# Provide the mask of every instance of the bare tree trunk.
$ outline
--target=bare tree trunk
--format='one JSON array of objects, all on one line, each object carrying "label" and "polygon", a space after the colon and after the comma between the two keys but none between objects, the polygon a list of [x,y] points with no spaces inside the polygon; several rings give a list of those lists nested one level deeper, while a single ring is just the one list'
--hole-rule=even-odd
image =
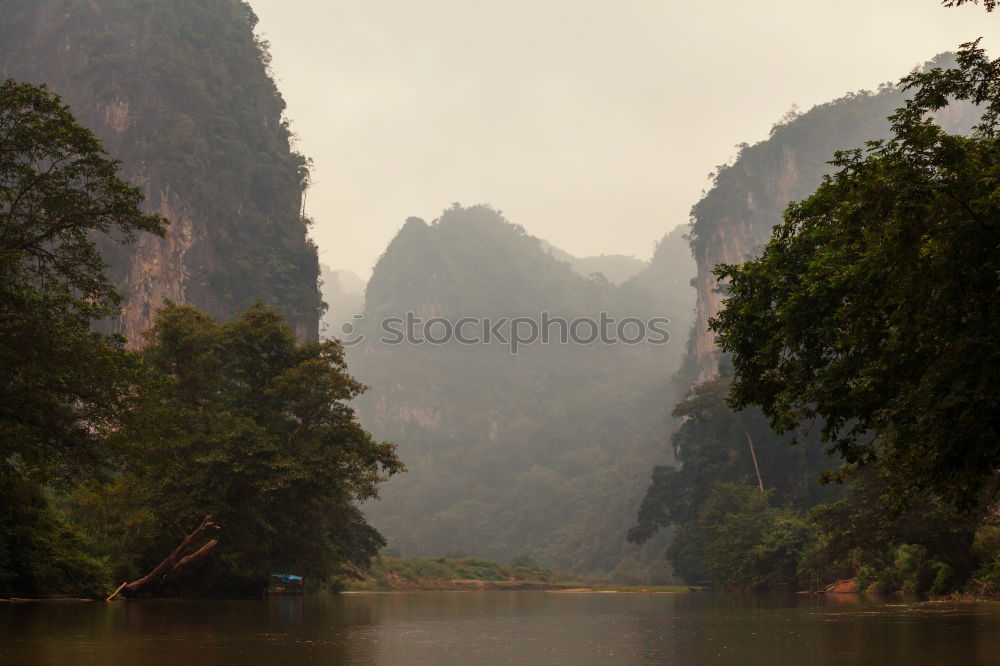
[{"label": "bare tree trunk", "polygon": [[185,536],[179,545],[151,571],[145,576],[135,581],[122,584],[106,601],[110,601],[120,594],[127,597],[140,595],[156,588],[166,582],[184,574],[211,553],[219,542],[213,538],[193,552],[186,554],[195,539],[210,529],[219,529],[219,525],[213,521],[211,515],[207,515],[197,529]]},{"label": "bare tree trunk", "polygon": [[756,455],[755,448],[748,430],[745,429],[745,433],[747,438],[752,459],[761,492],[765,492],[765,487],[761,475]]}]

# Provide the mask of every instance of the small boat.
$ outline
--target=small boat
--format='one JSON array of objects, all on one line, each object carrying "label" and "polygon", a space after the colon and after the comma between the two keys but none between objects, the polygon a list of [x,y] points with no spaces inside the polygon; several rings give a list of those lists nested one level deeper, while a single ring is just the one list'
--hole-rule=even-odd
[{"label": "small boat", "polygon": [[266,593],[269,595],[283,595],[300,596],[304,594],[303,577],[291,574],[271,574],[270,581]]}]

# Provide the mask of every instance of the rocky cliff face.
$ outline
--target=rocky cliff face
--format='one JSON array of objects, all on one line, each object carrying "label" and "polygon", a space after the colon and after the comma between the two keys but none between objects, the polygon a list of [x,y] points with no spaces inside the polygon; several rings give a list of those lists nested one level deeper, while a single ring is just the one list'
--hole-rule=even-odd
[{"label": "rocky cliff face", "polygon": [[[745,191],[745,195],[729,210],[696,218],[702,225],[703,233],[693,247],[697,266],[696,289],[697,296],[696,327],[690,350],[697,360],[698,381],[704,381],[717,375],[720,353],[714,341],[714,336],[707,328],[708,321],[720,311],[724,295],[712,273],[713,268],[718,264],[740,263],[756,255],[769,238],[772,228],[780,219],[781,211],[787,203],[808,193],[801,185],[803,176],[798,167],[799,154],[789,146],[783,146],[777,154],[777,158],[751,170],[739,161],[730,168],[744,170],[723,185]],[[755,198],[752,190],[759,188],[762,192]],[[709,195],[715,194],[721,185],[717,184]]]},{"label": "rocky cliff face", "polygon": [[[824,176],[831,172],[830,162],[836,151],[863,148],[866,141],[888,137],[890,128],[888,118],[904,101],[904,95],[897,87],[885,85],[875,92],[854,93],[814,108],[804,114],[790,113],[773,128],[768,139],[752,146],[743,145],[734,164],[722,168],[715,174],[713,188],[692,208],[691,245],[697,264],[697,318],[691,346],[697,381],[705,381],[718,375],[721,355],[707,326],[709,320],[720,311],[724,295],[712,272],[718,263],[740,263],[758,255],[789,202],[804,199],[814,192]],[[937,121],[947,132],[966,133],[980,116],[976,108],[966,103],[956,103],[936,114]],[[942,54],[925,64],[924,68],[952,66],[954,54]]]},{"label": "rocky cliff face", "polygon": [[145,238],[131,248],[103,247],[113,277],[127,301],[120,319],[109,324],[137,346],[163,298],[191,304],[225,320],[259,299],[282,308],[300,339],[313,339],[318,335],[318,262],[301,213],[301,195],[308,176],[305,159],[290,149],[288,124],[283,118],[284,104],[267,71],[267,53],[252,33],[256,19],[246,2],[230,0],[4,0],[0,32],[0,75],[47,85],[68,103],[79,120],[97,133],[112,156],[122,161],[124,178],[145,188],[148,207],[171,220],[167,239]]},{"label": "rocky cliff face", "polygon": [[813,109],[804,114],[791,114],[773,128],[769,139],[752,146],[742,145],[736,162],[717,171],[712,189],[692,209],[691,245],[697,264],[697,318],[691,346],[698,382],[710,379],[719,373],[720,354],[707,322],[720,311],[724,295],[712,272],[718,263],[740,263],[756,256],[769,239],[774,225],[781,221],[782,213],[789,202],[805,198],[814,191],[831,167],[827,164],[836,151],[863,147],[865,141],[885,137],[889,130],[888,115],[903,102],[899,90],[884,86],[878,92],[853,94]]}]

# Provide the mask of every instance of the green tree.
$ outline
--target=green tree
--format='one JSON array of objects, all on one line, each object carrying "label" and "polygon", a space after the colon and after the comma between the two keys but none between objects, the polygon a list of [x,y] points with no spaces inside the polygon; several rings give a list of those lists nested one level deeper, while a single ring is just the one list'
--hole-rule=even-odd
[{"label": "green tree", "polygon": [[[808,435],[794,449],[788,446],[789,437],[776,436],[759,410],[731,411],[724,401],[730,382],[721,378],[695,386],[674,410],[674,415],[683,423],[671,439],[679,467],[657,466],[639,509],[636,525],[628,531],[628,540],[643,544],[662,528],[673,525],[677,530],[666,554],[676,574],[688,582],[696,582],[708,576],[702,548],[704,536],[699,517],[718,483],[758,488],[763,483],[773,504],[778,507],[804,509],[835,498],[840,487],[818,485],[819,476],[829,467],[830,461],[815,433]],[[749,448],[752,441],[757,461]]]},{"label": "green tree", "polygon": [[135,360],[124,348],[122,339],[92,332],[92,323],[115,314],[121,299],[105,276],[105,266],[93,238],[103,235],[125,243],[133,242],[140,231],[163,235],[164,219],[140,212],[141,192],[118,178],[118,162],[108,159],[94,135],[75,121],[69,109],[44,88],[8,80],[0,84],[0,473],[28,473],[46,478],[70,470],[93,470],[105,462],[105,435],[117,423],[136,370]]},{"label": "green tree", "polygon": [[46,490],[36,482],[16,474],[0,473],[0,598],[15,596],[32,597],[59,595],[102,597],[107,594],[110,572],[106,558],[94,555],[95,547],[53,507]]},{"label": "green tree", "polygon": [[[913,74],[901,82],[914,96],[891,117],[893,134],[889,140],[869,143],[868,150],[839,153],[834,162],[838,169],[805,201],[790,205],[760,258],[741,265],[719,266],[715,275],[730,282],[725,308],[711,324],[724,351],[731,352],[735,374],[730,397],[732,407],[760,406],[780,433],[817,417],[823,421],[822,436],[849,464],[878,461],[900,479],[913,480],[915,492],[927,488],[964,504],[974,504],[995,477],[1000,459],[1000,327],[1000,290],[998,286],[1000,215],[1000,145],[996,136],[1000,104],[1000,68],[975,42],[962,46],[955,67]],[[982,105],[984,114],[970,137],[942,132],[932,116],[955,99]]]},{"label": "green tree", "polygon": [[914,491],[907,493],[905,506],[900,506],[899,485],[892,475],[869,466],[853,476],[848,492],[838,502],[816,506],[809,514],[809,519],[818,529],[822,537],[808,558],[811,566],[834,571],[846,571],[850,577],[864,571],[883,571],[895,569],[893,559],[899,548],[919,547],[948,567],[956,582],[963,583],[972,576],[978,564],[979,555],[974,551],[975,532],[986,517],[978,512],[960,511],[932,496]]},{"label": "green tree", "polygon": [[747,590],[762,589],[798,589],[798,562],[816,537],[813,528],[789,510],[772,507],[770,503],[770,492],[761,492],[757,486],[731,483],[716,483],[698,516],[698,526],[705,567],[716,584],[722,587]]},{"label": "green tree", "polygon": [[94,240],[106,236],[109,243],[132,243],[141,231],[163,235],[164,219],[140,212],[142,194],[118,178],[118,163],[108,158],[93,133],[76,122],[69,109],[45,88],[7,80],[0,84],[0,595],[99,594],[108,574],[104,562],[87,554],[87,545],[51,505],[47,482],[78,480],[106,469],[114,454],[107,435],[120,425],[140,375],[139,358],[124,348],[124,339],[95,333],[91,325],[115,314],[121,301],[105,274],[105,266]]},{"label": "green tree", "polygon": [[[298,344],[279,311],[259,303],[230,323],[220,324],[195,308],[168,303],[158,314],[143,353],[148,363],[163,378],[142,397],[140,408],[118,436],[134,448],[136,463],[125,470],[108,496],[111,507],[122,516],[115,524],[142,523],[138,538],[109,531],[110,540],[133,538],[132,560],[121,563],[118,573],[126,577],[149,570],[178,540],[174,526],[193,527],[207,513],[220,525],[217,555],[194,586],[205,592],[258,593],[271,573],[292,571],[318,580],[339,572],[342,565],[365,567],[385,542],[365,521],[354,502],[377,497],[377,484],[403,469],[392,444],[375,442],[357,421],[347,402],[366,389],[348,374],[339,342]],[[90,512],[92,524],[100,521],[99,512]]]}]

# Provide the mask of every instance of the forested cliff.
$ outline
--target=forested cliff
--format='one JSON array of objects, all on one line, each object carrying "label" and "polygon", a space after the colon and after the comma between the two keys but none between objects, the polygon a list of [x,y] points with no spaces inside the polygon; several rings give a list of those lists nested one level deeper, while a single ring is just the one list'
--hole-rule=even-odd
[{"label": "forested cliff", "polygon": [[[789,203],[804,198],[814,191],[824,176],[834,170],[829,164],[836,151],[862,148],[865,142],[886,137],[891,126],[887,118],[906,98],[896,86],[884,85],[874,92],[864,91],[850,94],[802,113],[791,112],[772,128],[769,138],[754,145],[743,144],[734,163],[719,167],[713,178],[713,186],[692,209],[692,251],[697,262],[697,324],[692,344],[697,379],[703,381],[716,377],[720,358],[712,333],[707,330],[707,321],[719,313],[724,295],[711,271],[720,263],[740,263],[758,254]],[[939,114],[942,126],[952,132],[968,129],[975,120],[968,104],[957,104]],[[942,55],[927,64],[927,68],[954,61],[951,55]]]},{"label": "forested cliff", "polygon": [[147,237],[127,248],[108,241],[101,244],[111,278],[126,299],[122,316],[111,325],[136,346],[164,298],[193,305],[225,320],[260,300],[281,307],[300,340],[316,339],[320,301],[317,285],[318,262],[301,209],[302,192],[308,181],[307,160],[291,149],[283,101],[268,72],[266,46],[254,37],[255,16],[247,3],[229,0],[5,0],[0,21],[0,75],[34,83],[45,83],[68,103],[79,120],[95,131],[112,157],[122,161],[124,178],[141,186],[147,196],[146,206],[171,222],[165,239]]},{"label": "forested cliff", "polygon": [[692,209],[692,250],[697,262],[697,325],[692,345],[699,380],[712,379],[718,372],[719,357],[713,334],[707,330],[707,321],[719,313],[723,296],[711,271],[720,263],[739,263],[757,254],[767,240],[788,203],[805,197],[815,189],[824,174],[830,171],[827,164],[836,150],[861,147],[865,141],[884,136],[890,127],[886,118],[899,104],[901,97],[895,89],[887,87],[873,93],[859,93],[816,107],[801,115],[791,114],[782,122],[774,126],[768,139],[752,146],[742,145],[734,164],[720,167],[715,175],[713,187]]},{"label": "forested cliff", "polygon": [[[990,248],[994,238],[976,243],[963,223],[993,214],[985,203],[966,204],[965,178],[988,178],[989,169],[954,157],[990,134],[982,107],[967,101],[976,97],[953,82],[964,80],[954,64],[966,67],[980,55],[974,50],[959,57],[940,55],[897,85],[849,95],[801,114],[791,113],[772,129],[770,139],[742,148],[734,164],[718,168],[712,189],[692,209],[691,244],[697,264],[698,312],[682,380],[691,388],[672,413],[683,421],[672,437],[676,464],[657,467],[629,538],[641,544],[666,526],[676,530],[666,554],[677,577],[690,581],[713,579],[719,586],[739,588],[819,588],[840,579],[855,578],[858,589],[946,592],[969,580],[978,565],[982,580],[994,580],[996,552],[987,542],[995,527],[990,521],[991,493],[969,482],[962,502],[943,501],[912,480],[929,477],[925,469],[948,438],[940,433],[971,432],[989,420],[978,414],[960,427],[933,431],[929,423],[947,423],[951,416],[920,420],[921,428],[905,429],[910,419],[952,399],[928,400],[936,363],[952,354],[964,360],[969,354],[955,351],[964,334],[979,340],[989,325],[972,323],[982,302],[962,302],[978,283],[962,274],[951,297],[940,296],[954,274],[990,265],[991,258],[949,257],[936,265],[915,239],[933,246],[947,231],[972,248]],[[879,388],[873,377],[889,377],[908,390],[918,386],[925,405],[880,411],[878,428],[846,409],[812,408],[839,399],[864,405],[899,388]],[[903,334],[890,317],[911,307],[926,307],[920,317],[959,324],[947,334],[935,334],[934,352],[915,341],[930,325]],[[876,359],[854,378],[844,371],[859,341],[841,333],[866,321],[890,322],[871,336],[872,347],[885,355],[856,355]],[[849,247],[830,270],[837,243],[811,237],[798,242],[805,259],[783,246],[803,230],[837,229],[839,241]],[[748,299],[747,277],[768,259],[785,270]],[[798,345],[778,346],[759,330],[782,326],[803,333]],[[962,439],[944,477],[953,483],[970,467]],[[948,94],[920,92],[912,82],[941,81],[957,87]],[[925,275],[942,266],[926,290],[891,271]],[[763,394],[779,386],[800,403],[795,410]],[[825,375],[808,367],[814,350],[839,370]],[[840,308],[850,312],[834,325],[817,325],[826,312]],[[734,335],[728,329],[735,321],[759,323],[761,329]],[[858,445],[840,430],[846,424],[866,440]],[[758,353],[773,355],[751,368],[747,359]],[[849,282],[857,292],[829,294]],[[814,383],[806,387],[788,380],[788,374]],[[907,358],[913,349],[926,354],[917,362]],[[906,432],[901,446],[892,442],[895,432]],[[983,290],[995,299],[995,278]],[[960,316],[948,314],[943,302],[962,311]],[[920,379],[904,379],[904,364]],[[934,442],[928,451],[916,448],[921,440]],[[932,231],[917,231],[924,224],[941,225]],[[779,293],[785,288],[796,291],[794,299]],[[976,144],[970,155],[989,154]],[[752,382],[762,393],[750,400]],[[966,408],[972,396],[954,401]],[[897,288],[890,296],[866,297]],[[856,287],[858,274],[871,279]],[[922,320],[907,313],[911,325]],[[822,335],[841,335],[834,343]]]}]

